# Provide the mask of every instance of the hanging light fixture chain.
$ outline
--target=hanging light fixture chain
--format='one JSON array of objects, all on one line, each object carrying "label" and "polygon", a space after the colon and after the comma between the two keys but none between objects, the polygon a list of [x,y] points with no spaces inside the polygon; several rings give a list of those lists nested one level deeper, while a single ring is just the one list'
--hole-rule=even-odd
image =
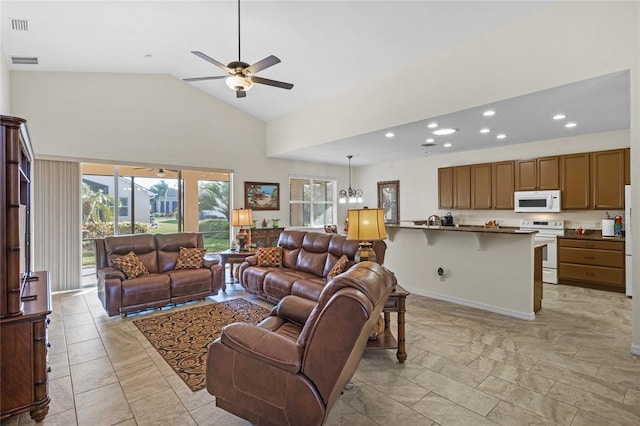
[{"label": "hanging light fixture chain", "polygon": [[241,31],[240,12],[240,0],[238,0],[237,8],[238,10],[238,61],[241,62]]}]

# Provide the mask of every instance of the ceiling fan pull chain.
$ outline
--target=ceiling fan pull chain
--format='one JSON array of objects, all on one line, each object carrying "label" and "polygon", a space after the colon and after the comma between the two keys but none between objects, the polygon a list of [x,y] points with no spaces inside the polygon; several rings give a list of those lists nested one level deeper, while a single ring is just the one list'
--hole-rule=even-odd
[{"label": "ceiling fan pull chain", "polygon": [[240,0],[238,0],[238,60],[240,63],[241,59],[241,35],[240,16]]}]

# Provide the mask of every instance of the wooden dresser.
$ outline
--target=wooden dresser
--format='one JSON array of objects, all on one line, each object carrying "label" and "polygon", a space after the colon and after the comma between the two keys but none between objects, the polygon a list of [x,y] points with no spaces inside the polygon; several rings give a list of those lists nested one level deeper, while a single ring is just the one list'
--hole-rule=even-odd
[{"label": "wooden dresser", "polygon": [[258,247],[276,247],[279,239],[280,234],[285,228],[257,228],[255,229],[250,229],[249,241],[254,244]]},{"label": "wooden dresser", "polygon": [[558,264],[559,282],[563,284],[576,285],[620,292],[625,292],[625,264],[624,241],[618,240],[602,240],[574,239],[566,238],[558,238]]},{"label": "wooden dresser", "polygon": [[42,422],[49,409],[47,353],[48,349],[47,334],[48,316],[51,312],[50,286],[47,272],[31,272],[30,242],[31,176],[31,166],[33,155],[25,120],[17,117],[0,116],[0,135],[1,139],[0,160],[0,259],[0,419],[28,411],[36,422]]}]

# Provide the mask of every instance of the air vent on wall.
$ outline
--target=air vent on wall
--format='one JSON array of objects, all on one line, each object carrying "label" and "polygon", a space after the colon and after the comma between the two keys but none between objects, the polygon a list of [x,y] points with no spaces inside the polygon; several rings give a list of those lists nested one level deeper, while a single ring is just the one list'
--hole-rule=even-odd
[{"label": "air vent on wall", "polygon": [[36,57],[13,56],[11,56],[11,57],[12,63],[16,65],[37,65],[38,63],[38,58]]},{"label": "air vent on wall", "polygon": [[11,19],[11,26],[12,30],[21,31],[28,31],[28,22],[27,20],[19,19]]}]

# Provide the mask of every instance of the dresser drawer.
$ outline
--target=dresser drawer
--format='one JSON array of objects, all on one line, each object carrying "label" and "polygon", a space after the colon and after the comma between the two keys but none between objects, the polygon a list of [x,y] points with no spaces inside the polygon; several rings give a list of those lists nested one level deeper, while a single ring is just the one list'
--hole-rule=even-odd
[{"label": "dresser drawer", "polygon": [[574,263],[592,266],[600,266],[620,268],[624,267],[624,255],[620,252],[608,250],[588,249],[565,247],[559,247],[559,262],[564,263]]},{"label": "dresser drawer", "polygon": [[571,263],[561,263],[559,265],[559,278],[573,280],[596,283],[600,283],[610,285],[624,287],[625,283],[624,269],[602,267],[596,266],[590,266]]},{"label": "dresser drawer", "polygon": [[574,239],[558,238],[558,247],[569,247],[589,249],[610,250],[624,252],[624,241],[614,241],[592,240],[582,240]]}]

